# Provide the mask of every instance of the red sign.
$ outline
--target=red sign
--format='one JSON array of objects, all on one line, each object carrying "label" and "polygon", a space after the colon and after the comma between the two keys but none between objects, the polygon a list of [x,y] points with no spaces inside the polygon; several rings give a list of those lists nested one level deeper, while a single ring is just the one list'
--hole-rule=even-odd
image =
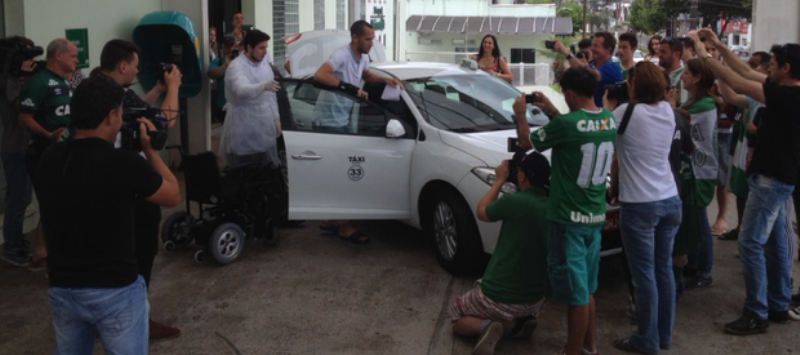
[{"label": "red sign", "polygon": [[[747,20],[740,20],[742,21],[735,20],[731,20],[729,23],[728,21],[724,32],[733,33],[748,34],[748,24]],[[723,19],[722,22],[725,23],[727,19]]]}]

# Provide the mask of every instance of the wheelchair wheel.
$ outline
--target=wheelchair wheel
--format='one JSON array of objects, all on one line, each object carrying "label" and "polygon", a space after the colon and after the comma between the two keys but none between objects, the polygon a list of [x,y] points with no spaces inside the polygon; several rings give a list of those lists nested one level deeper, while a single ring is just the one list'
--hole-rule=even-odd
[{"label": "wheelchair wheel", "polygon": [[244,250],[245,244],[245,233],[237,224],[231,223],[223,223],[214,230],[209,241],[209,251],[212,257],[221,265],[228,265],[238,260]]},{"label": "wheelchair wheel", "polygon": [[[162,242],[164,243],[165,251],[170,252],[176,249],[188,246],[192,242],[191,231],[193,223],[193,217],[184,211],[179,211],[169,216],[162,226],[161,235]],[[166,246],[171,241],[171,250],[166,250]]]}]

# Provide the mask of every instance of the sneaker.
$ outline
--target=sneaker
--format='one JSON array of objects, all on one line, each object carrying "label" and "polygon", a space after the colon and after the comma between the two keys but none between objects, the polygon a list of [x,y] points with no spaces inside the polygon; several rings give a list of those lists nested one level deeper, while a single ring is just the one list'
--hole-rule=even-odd
[{"label": "sneaker", "polygon": [[638,353],[642,353],[633,346],[630,342],[630,338],[626,338],[624,339],[618,339],[613,341],[613,344],[616,348],[625,352]]},{"label": "sneaker", "polygon": [[47,271],[47,258],[43,258],[37,261],[34,261],[33,257],[29,257],[31,258],[28,258],[28,267],[29,271],[36,272]]},{"label": "sneaker", "polygon": [[5,248],[0,256],[0,260],[1,259],[12,265],[19,267],[24,267],[28,266],[28,261],[27,250],[21,247],[15,248]]},{"label": "sneaker", "polygon": [[790,319],[789,313],[787,309],[787,311],[772,311],[770,310],[768,314],[768,320],[771,322],[776,323],[783,324],[787,323]]},{"label": "sneaker", "polygon": [[481,335],[479,340],[472,353],[474,355],[491,355],[494,353],[494,349],[497,343],[503,335],[504,331],[503,325],[499,322],[492,321],[486,329]]},{"label": "sneaker", "polygon": [[523,318],[517,319],[513,327],[509,333],[510,337],[517,339],[528,339],[532,337],[533,333],[538,325],[538,321],[536,317],[532,316],[528,316]]},{"label": "sneaker", "polygon": [[179,337],[181,333],[180,329],[156,322],[151,319],[149,321],[149,340],[152,341],[164,340],[171,339]]},{"label": "sneaker", "polygon": [[756,315],[749,311],[745,311],[741,317],[735,321],[727,324],[723,327],[726,333],[737,335],[749,335],[765,333],[769,327],[769,323],[768,320],[761,320]]},{"label": "sneaker", "polygon": [[800,306],[796,307],[794,307],[789,309],[788,314],[790,319],[797,321],[800,321]]},{"label": "sneaker", "polygon": [[690,290],[698,289],[707,287],[713,285],[713,278],[710,277],[706,278],[701,276],[697,276],[689,282],[685,284],[685,289]]}]

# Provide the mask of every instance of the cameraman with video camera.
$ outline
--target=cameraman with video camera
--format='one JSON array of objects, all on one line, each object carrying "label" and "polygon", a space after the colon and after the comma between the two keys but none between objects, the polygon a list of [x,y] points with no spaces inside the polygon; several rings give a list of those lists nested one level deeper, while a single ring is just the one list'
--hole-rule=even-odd
[{"label": "cameraman with video camera", "polygon": [[[142,98],[129,88],[139,71],[138,67],[140,48],[130,41],[115,39],[108,42],[102,50],[100,62],[100,71],[95,75],[110,78],[125,88],[123,103],[123,132],[118,138],[116,146],[128,150],[146,149],[151,147],[138,147],[135,136],[130,137],[137,126],[136,121],[147,112],[154,112],[151,108],[161,94],[167,92],[161,107],[162,114],[155,121],[152,117],[148,117],[159,136],[164,136],[164,130],[172,127],[178,114],[178,95],[182,80],[182,74],[175,65],[164,72],[163,79],[159,81],[155,87]],[[136,237],[136,254],[139,273],[143,276],[145,283],[149,289],[154,259],[158,249],[159,226],[161,219],[161,210],[159,206],[144,199],[138,199],[135,204],[134,232]],[[179,329],[150,320],[150,340],[173,338],[181,334]],[[154,135],[151,130],[150,135]]]},{"label": "cameraman with video camera", "polygon": [[174,207],[180,202],[180,192],[177,180],[152,146],[148,132],[155,128],[148,119],[138,119],[143,150],[146,160],[134,152],[114,148],[113,143],[122,125],[122,103],[125,89],[106,76],[95,76],[84,81],[76,90],[71,103],[74,114],[73,124],[77,131],[73,139],[52,144],[44,153],[36,176],[43,226],[46,233],[49,256],[49,294],[56,340],[56,354],[92,354],[98,336],[106,352],[114,354],[148,354],[148,323],[149,307],[144,279],[137,270],[134,210],[136,202],[144,198],[155,205]]},{"label": "cameraman with video camera", "polygon": [[[19,106],[18,97],[22,86],[31,74],[36,65],[32,56],[37,53],[33,52],[34,44],[29,38],[14,36],[3,40],[3,55],[7,55],[5,60],[10,60],[8,73],[3,73],[2,92],[0,99],[0,120],[3,128],[2,141],[0,141],[0,149],[6,182],[5,211],[3,234],[5,242],[0,258],[13,265],[21,267],[27,266],[29,249],[27,242],[24,238],[23,227],[25,211],[32,199],[32,189],[30,180],[25,168],[25,151],[30,141],[30,134],[18,125]],[[37,47],[38,54],[42,54],[42,49]],[[11,68],[12,65],[17,66],[16,70]],[[23,53],[26,49],[30,53]]]}]

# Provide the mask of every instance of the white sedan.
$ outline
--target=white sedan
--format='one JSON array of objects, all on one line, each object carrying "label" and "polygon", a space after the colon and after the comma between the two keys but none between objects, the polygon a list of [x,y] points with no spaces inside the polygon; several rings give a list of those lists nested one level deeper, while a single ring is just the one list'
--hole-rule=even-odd
[{"label": "white sedan", "polygon": [[[522,93],[503,81],[480,71],[452,64],[432,63],[372,63],[370,70],[380,75],[398,78],[407,88],[401,92],[399,101],[382,100],[385,85],[366,83],[363,88],[369,95],[369,101],[357,99],[345,93],[316,85],[311,79],[288,78],[282,82],[288,93],[292,117],[282,117],[289,182],[289,218],[294,219],[402,220],[428,233],[435,241],[438,257],[443,267],[452,272],[474,270],[482,265],[483,255],[494,251],[501,224],[479,222],[475,216],[478,203],[495,179],[494,167],[511,156],[507,148],[508,137],[516,137],[512,103]],[[320,124],[333,107],[344,108],[347,124],[343,130],[334,132]],[[616,235],[618,220],[617,210],[611,210],[606,225],[606,235]],[[604,239],[605,254],[618,251],[619,237]],[[536,114],[528,116],[529,123],[536,128],[547,123],[546,117]],[[504,193],[513,193],[517,187],[509,183],[503,189]]]}]

